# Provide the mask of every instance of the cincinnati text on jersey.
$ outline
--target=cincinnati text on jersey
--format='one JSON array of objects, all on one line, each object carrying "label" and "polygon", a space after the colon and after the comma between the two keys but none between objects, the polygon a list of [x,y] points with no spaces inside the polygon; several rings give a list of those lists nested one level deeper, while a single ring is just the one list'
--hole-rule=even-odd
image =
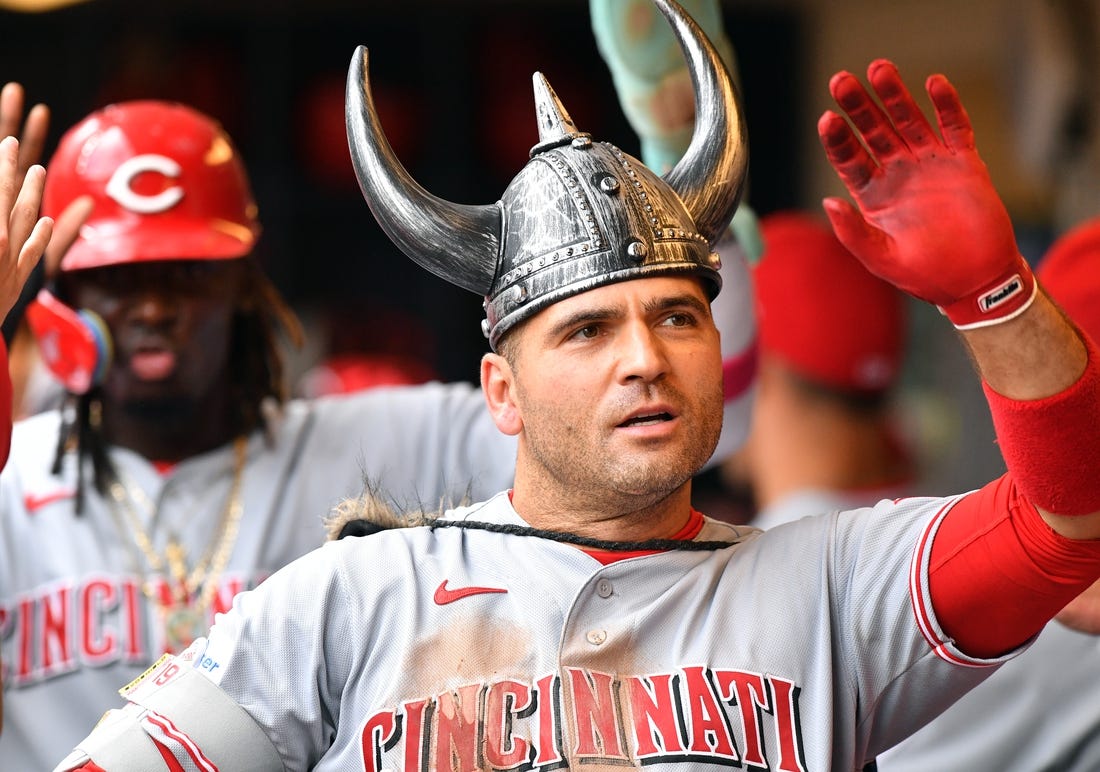
[{"label": "cincinnati text on jersey", "polygon": [[[373,772],[396,768],[414,770],[549,770],[604,765],[631,768],[664,763],[689,762],[796,772],[806,770],[798,707],[799,688],[790,681],[772,675],[702,667],[688,667],[669,673],[624,677],[578,668],[564,668],[561,675],[548,675],[530,684],[515,680],[470,685],[372,714],[361,727],[362,769]],[[391,754],[401,754],[401,765]]]},{"label": "cincinnati text on jersey", "polygon": [[[26,687],[88,667],[101,667],[118,662],[141,666],[148,665],[165,651],[158,606],[141,592],[142,579],[138,576],[97,574],[83,577],[78,583],[54,583],[0,605],[0,663],[5,690]],[[208,622],[212,622],[215,614],[228,610],[237,592],[256,586],[268,573],[247,580],[237,574],[224,576],[208,610]],[[154,593],[162,605],[170,603],[173,597],[168,581],[159,577],[154,583]]]}]

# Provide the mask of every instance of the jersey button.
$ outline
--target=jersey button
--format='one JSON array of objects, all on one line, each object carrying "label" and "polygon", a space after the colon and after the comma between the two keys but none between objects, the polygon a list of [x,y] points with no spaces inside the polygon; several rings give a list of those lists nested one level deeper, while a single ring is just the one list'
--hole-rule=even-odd
[{"label": "jersey button", "polygon": [[613,593],[613,587],[611,582],[605,578],[598,579],[596,586],[596,591],[599,597],[606,599],[610,597]]},{"label": "jersey button", "polygon": [[592,630],[587,633],[586,638],[589,643],[595,646],[598,646],[604,643],[607,639],[607,633],[603,630]]}]

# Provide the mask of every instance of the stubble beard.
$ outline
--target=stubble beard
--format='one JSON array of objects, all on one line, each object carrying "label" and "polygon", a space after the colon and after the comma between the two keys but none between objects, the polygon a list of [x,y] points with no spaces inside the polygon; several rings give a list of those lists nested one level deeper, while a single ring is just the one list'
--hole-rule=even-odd
[{"label": "stubble beard", "polygon": [[[687,432],[690,440],[682,443],[671,452],[647,452],[643,447],[626,454],[613,452],[606,447],[585,441],[584,427],[550,419],[525,423],[524,444],[531,458],[540,469],[545,485],[555,486],[561,498],[602,502],[607,508],[636,509],[652,505],[664,499],[690,481],[711,456],[719,438],[722,420],[721,393],[715,400],[699,406],[705,416],[715,416]],[[531,432],[531,426],[540,427]]]}]

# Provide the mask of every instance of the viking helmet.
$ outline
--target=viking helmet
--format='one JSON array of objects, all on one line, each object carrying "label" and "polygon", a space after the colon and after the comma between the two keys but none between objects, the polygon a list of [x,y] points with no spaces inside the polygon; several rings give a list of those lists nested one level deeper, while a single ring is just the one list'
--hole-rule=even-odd
[{"label": "viking helmet", "polygon": [[747,141],[737,93],[723,62],[706,36],[675,0],[654,0],[673,28],[688,61],[695,90],[696,124],[686,155],[662,178],[627,153],[579,131],[543,75],[534,74],[534,88],[539,141],[530,151],[530,159],[494,205],[462,205],[437,198],[417,184],[399,162],[382,132],[370,92],[366,48],[357,48],[348,71],[346,121],[352,159],[363,195],[383,230],[406,255],[442,279],[485,296],[483,330],[494,350],[505,332],[548,305],[593,288],[628,279],[668,275],[699,275],[713,300],[720,288],[720,260],[712,248],[726,230],[739,202],[747,166]]}]

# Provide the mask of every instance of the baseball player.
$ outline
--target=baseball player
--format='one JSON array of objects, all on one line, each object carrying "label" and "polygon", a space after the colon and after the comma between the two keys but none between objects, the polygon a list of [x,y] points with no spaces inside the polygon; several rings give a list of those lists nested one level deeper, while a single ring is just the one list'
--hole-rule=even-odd
[{"label": "baseball player", "polygon": [[411,180],[387,144],[370,99],[365,49],[356,50],[349,73],[348,136],[364,197],[386,231],[414,261],[485,297],[491,352],[482,359],[481,383],[497,428],[518,440],[515,484],[485,501],[450,510],[433,524],[332,541],[239,596],[206,636],[126,688],[127,706],[111,713],[57,769],[442,770],[595,768],[853,770],[925,722],[1021,650],[1065,602],[1100,576],[1100,493],[1091,436],[1100,406],[1100,368],[1095,345],[1072,327],[1037,288],[1016,247],[1007,215],[973,146],[972,131],[956,92],[942,75],[929,78],[928,89],[943,138],[932,129],[891,63],[874,61],[867,77],[883,108],[853,74],[839,73],[830,91],[854,126],[830,110],[818,124],[823,146],[858,206],[830,198],[825,206],[842,241],[879,274],[942,308],[964,337],[984,380],[1010,473],[978,491],[947,498],[910,499],[760,530],[711,521],[690,506],[690,480],[717,441],[721,410],[721,359],[708,301],[719,289],[711,245],[728,226],[747,168],[743,125],[734,85],[709,41],[673,0],[655,0],[674,26],[693,71],[698,117],[687,155],[662,178],[629,155],[580,131],[541,74],[534,77],[539,136],[530,160],[495,205],[457,205],[433,196]]},{"label": "baseball player", "polygon": [[[496,431],[479,388],[466,384],[381,389],[342,398],[284,402],[281,355],[275,337],[296,327],[291,315],[250,256],[260,228],[245,170],[231,140],[214,120],[182,105],[150,101],[121,103],[97,111],[66,132],[50,161],[42,208],[52,216],[88,196],[95,204],[59,271],[27,311],[43,352],[71,395],[61,410],[40,414],[14,426],[12,459],[0,477],[0,658],[8,724],[0,740],[0,770],[49,769],[117,699],[118,686],[138,676],[165,651],[181,652],[235,596],[324,541],[323,515],[367,482],[384,481],[386,495],[398,508],[433,509],[440,503],[482,499],[512,482],[516,440]],[[736,446],[744,432],[751,388],[729,394],[726,440]],[[735,254],[730,252],[731,283],[747,284]]]},{"label": "baseball player", "polygon": [[744,447],[723,463],[723,475],[736,486],[749,491],[754,505],[753,525],[763,529],[807,515],[871,505],[884,498],[898,498],[911,490],[914,465],[896,427],[890,397],[900,378],[906,334],[906,297],[895,288],[872,274],[837,239],[825,219],[807,212],[791,210],[770,213],[759,220],[765,249],[762,258],[752,271],[759,329],[760,367],[752,428]]}]

